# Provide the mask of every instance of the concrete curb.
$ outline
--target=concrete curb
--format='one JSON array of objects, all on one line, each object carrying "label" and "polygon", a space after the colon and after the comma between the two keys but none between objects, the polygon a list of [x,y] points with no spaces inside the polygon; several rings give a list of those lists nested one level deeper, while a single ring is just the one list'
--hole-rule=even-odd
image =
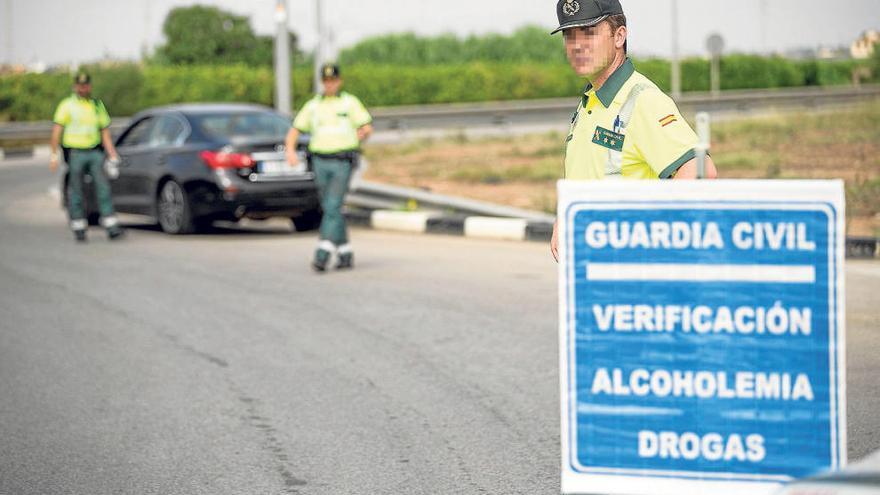
[{"label": "concrete curb", "polygon": [[526,239],[526,230],[528,225],[527,221],[522,219],[500,218],[474,216],[466,218],[464,225],[464,236],[469,237],[518,241],[522,241]]},{"label": "concrete curb", "polygon": [[[344,213],[350,224],[380,230],[414,233],[449,235],[483,239],[517,241],[550,242],[554,225],[550,222],[511,218],[501,218],[422,212],[411,212],[387,210],[350,210]],[[850,259],[871,259],[880,258],[880,239],[865,237],[848,237],[846,241],[846,257]]]},{"label": "concrete curb", "polygon": [[375,210],[370,212],[359,210],[351,210],[345,213],[350,224],[382,230],[404,232],[461,236],[482,239],[549,242],[552,232],[552,223],[512,218],[502,218],[419,212],[409,212],[385,210]]},{"label": "concrete curb", "polygon": [[51,149],[49,145],[38,145],[33,148],[32,153],[32,159],[44,159],[48,160],[51,155]]}]

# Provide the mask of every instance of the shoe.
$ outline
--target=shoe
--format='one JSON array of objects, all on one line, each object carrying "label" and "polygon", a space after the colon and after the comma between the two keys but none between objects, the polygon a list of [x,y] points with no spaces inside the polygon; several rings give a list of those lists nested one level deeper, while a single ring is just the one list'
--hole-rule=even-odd
[{"label": "shoe", "polygon": [[337,270],[349,269],[353,269],[353,253],[349,253],[339,254],[338,257],[338,261],[336,267]]},{"label": "shoe", "polygon": [[124,231],[118,227],[108,228],[107,233],[108,239],[112,241],[121,239],[124,235]]},{"label": "shoe", "polygon": [[83,243],[87,241],[86,232],[85,230],[75,230],[74,233],[76,241],[80,243]]},{"label": "shoe", "polygon": [[315,254],[315,257],[311,265],[313,269],[317,272],[324,272],[329,261],[331,256],[330,252],[322,249],[318,249]]}]

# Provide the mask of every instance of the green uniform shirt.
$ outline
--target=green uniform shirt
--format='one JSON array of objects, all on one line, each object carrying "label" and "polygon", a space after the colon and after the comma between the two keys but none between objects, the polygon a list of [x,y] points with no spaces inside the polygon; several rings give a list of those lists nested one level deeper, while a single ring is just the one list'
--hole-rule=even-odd
[{"label": "green uniform shirt", "polygon": [[53,122],[64,127],[62,145],[67,148],[90,149],[98,146],[101,142],[101,130],[109,127],[111,121],[104,105],[98,100],[91,98],[82,98],[74,94],[61,101],[56,110],[53,118]]},{"label": "green uniform shirt", "polygon": [[[589,84],[574,118],[566,142],[565,179],[590,180],[617,177],[632,179],[663,179],[672,177],[683,164],[694,158],[698,138],[680,113],[674,101],[643,75],[635,71],[632,63],[628,58],[596,92]],[[642,89],[636,98],[631,117],[625,128],[619,126],[621,111],[636,84]],[[620,151],[619,173],[611,174],[609,170],[609,150]]]},{"label": "green uniform shirt", "polygon": [[357,129],[371,122],[372,118],[358,98],[345,92],[341,92],[338,96],[332,97],[317,95],[305,104],[294,120],[293,126],[301,132],[311,134],[309,150],[316,153],[329,154],[359,149],[359,141],[356,134]]}]

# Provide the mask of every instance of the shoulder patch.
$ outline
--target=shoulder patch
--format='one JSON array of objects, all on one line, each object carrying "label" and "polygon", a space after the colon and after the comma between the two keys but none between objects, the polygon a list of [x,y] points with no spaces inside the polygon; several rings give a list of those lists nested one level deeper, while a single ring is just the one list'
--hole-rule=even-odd
[{"label": "shoulder patch", "polygon": [[674,114],[670,114],[658,120],[661,127],[665,127],[669,125],[678,120],[676,116]]}]

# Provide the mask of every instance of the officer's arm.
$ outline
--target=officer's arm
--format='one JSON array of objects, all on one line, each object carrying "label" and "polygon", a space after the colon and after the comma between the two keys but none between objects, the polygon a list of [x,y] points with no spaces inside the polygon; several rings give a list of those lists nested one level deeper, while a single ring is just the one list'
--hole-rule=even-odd
[{"label": "officer's arm", "polygon": [[291,165],[296,165],[298,162],[298,157],[296,153],[296,146],[300,132],[297,128],[291,127],[286,137],[285,141],[285,145],[287,162]]},{"label": "officer's arm", "polygon": [[57,150],[59,146],[61,136],[63,132],[64,127],[59,124],[54,124],[53,126],[51,138],[50,143],[50,148],[53,154],[57,154]]},{"label": "officer's arm", "polygon": [[113,142],[112,137],[110,133],[109,128],[106,127],[101,130],[102,143],[107,153],[111,159],[118,159],[118,155]]},{"label": "officer's arm", "polygon": [[[692,159],[680,167],[677,172],[673,175],[672,179],[693,179],[697,178],[697,170],[698,168],[696,159]],[[717,179],[717,170],[711,157],[707,156],[705,166],[705,172],[704,179]]]},{"label": "officer's arm", "polygon": [[357,129],[357,136],[359,141],[362,142],[369,138],[373,131],[373,128],[371,124],[365,124]]},{"label": "officer's arm", "polygon": [[60,142],[61,137],[63,130],[63,126],[59,124],[54,124],[50,141],[50,170],[54,172],[57,167],[59,158],[58,157],[58,149]]}]

